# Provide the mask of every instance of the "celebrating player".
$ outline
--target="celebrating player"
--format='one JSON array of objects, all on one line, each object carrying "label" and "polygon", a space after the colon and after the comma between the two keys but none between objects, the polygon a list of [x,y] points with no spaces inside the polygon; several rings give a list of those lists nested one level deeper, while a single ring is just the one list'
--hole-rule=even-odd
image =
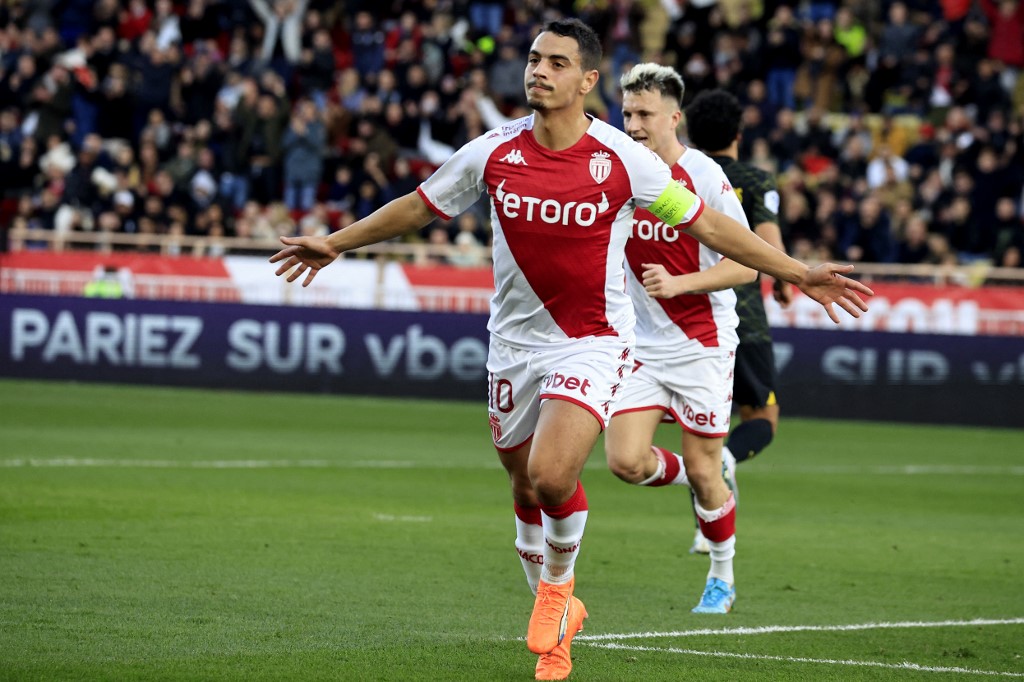
[{"label": "celebrating player", "polygon": [[[637,315],[635,368],[617,404],[605,437],[607,464],[615,475],[632,484],[654,486],[688,483],[694,493],[694,507],[705,536],[711,539],[711,565],[696,613],[728,613],[735,598],[733,559],[735,552],[735,498],[722,477],[722,445],[729,428],[737,319],[733,286],[752,281],[758,273],[709,249],[684,231],[669,230],[648,211],[637,208],[632,236],[626,247],[628,270],[627,284]],[[716,209],[747,225],[740,203],[721,168],[701,151],[685,147],[677,137],[685,82],[671,67],[640,63],[622,77],[624,131],[656,153],[672,170],[673,177]],[[682,457],[651,444],[656,430],[666,412],[682,428]]]},{"label": "celebrating player", "polygon": [[564,679],[571,672],[570,643],[587,614],[582,602],[574,596],[575,565],[589,512],[579,474],[609,416],[614,395],[632,360],[634,313],[624,283],[624,250],[636,206],[646,207],[668,226],[688,226],[701,240],[728,256],[798,285],[838,320],[833,303],[856,316],[867,307],[859,294],[871,291],[841,274],[853,268],[827,264],[812,269],[770,247],[741,225],[704,205],[696,196],[673,180],[667,166],[623,133],[584,113],[584,97],[596,86],[602,47],[594,30],[577,19],[549,22],[531,45],[524,76],[527,100],[534,113],[469,141],[413,192],[392,201],[365,218],[326,237],[282,237],[285,247],[270,259],[281,264],[276,273],[306,284],[344,252],[420,229],[437,216],[447,218],[467,209],[484,192],[491,200],[495,289],[489,323],[488,389],[490,426],[496,449],[510,479],[516,519],[516,548],[536,597],[527,632],[527,647],[538,656],[536,679]]}]

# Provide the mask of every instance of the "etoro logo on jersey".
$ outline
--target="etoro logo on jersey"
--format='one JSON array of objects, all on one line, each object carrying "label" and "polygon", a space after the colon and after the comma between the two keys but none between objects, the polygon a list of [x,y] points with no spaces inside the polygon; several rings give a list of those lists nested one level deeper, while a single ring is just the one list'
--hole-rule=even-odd
[{"label": "etoro logo on jersey", "polygon": [[599,215],[608,210],[610,205],[604,192],[602,192],[600,203],[579,202],[571,201],[563,203],[554,199],[548,199],[518,194],[505,188],[507,177],[499,183],[495,190],[494,198],[504,216],[510,219],[522,218],[529,222],[538,221],[549,224],[567,226],[571,224],[586,227],[593,225]]}]

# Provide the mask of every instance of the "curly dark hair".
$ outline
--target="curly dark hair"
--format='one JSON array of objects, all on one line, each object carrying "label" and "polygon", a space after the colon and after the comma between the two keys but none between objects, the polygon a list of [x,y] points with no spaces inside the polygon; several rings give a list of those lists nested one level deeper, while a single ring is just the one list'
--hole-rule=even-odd
[{"label": "curly dark hair", "polygon": [[577,41],[581,59],[581,67],[584,72],[598,69],[603,55],[603,51],[600,38],[591,26],[575,18],[570,18],[551,21],[544,26],[543,32],[550,32],[562,37],[571,37]]},{"label": "curly dark hair", "polygon": [[706,152],[717,152],[727,149],[737,137],[740,131],[742,108],[737,98],[729,92],[719,89],[699,93],[685,109],[688,137],[692,145]]}]

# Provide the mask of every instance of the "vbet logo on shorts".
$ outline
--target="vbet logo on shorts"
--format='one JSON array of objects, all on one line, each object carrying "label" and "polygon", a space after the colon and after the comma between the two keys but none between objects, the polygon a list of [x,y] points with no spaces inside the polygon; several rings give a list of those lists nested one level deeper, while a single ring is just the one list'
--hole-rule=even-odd
[{"label": "vbet logo on shorts", "polygon": [[593,385],[585,378],[581,380],[577,377],[573,376],[567,376],[557,372],[547,376],[544,382],[545,389],[557,389],[562,388],[572,391],[578,390],[582,395],[587,396],[587,389]]},{"label": "vbet logo on shorts", "polygon": [[537,220],[554,225],[565,225],[574,224],[585,228],[594,224],[598,215],[608,210],[610,206],[604,191],[601,195],[601,200],[599,204],[571,201],[564,203],[554,199],[544,199],[536,197],[520,195],[505,189],[507,178],[501,181],[495,190],[495,200],[501,207],[502,214],[507,218],[514,219],[522,217],[531,222]]}]

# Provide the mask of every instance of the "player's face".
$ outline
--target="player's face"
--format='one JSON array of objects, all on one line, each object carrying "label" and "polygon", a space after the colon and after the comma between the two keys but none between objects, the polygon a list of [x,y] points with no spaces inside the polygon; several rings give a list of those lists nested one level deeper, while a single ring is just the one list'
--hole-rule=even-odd
[{"label": "player's face", "polygon": [[524,75],[524,81],[528,106],[540,112],[564,108],[577,102],[593,87],[597,79],[597,71],[583,72],[578,45],[574,38],[544,32],[537,37],[530,50]]},{"label": "player's face", "polygon": [[625,132],[636,141],[640,142],[656,153],[667,149],[677,141],[676,130],[681,118],[679,108],[669,99],[654,91],[646,90],[639,92],[624,92],[622,108]]}]

